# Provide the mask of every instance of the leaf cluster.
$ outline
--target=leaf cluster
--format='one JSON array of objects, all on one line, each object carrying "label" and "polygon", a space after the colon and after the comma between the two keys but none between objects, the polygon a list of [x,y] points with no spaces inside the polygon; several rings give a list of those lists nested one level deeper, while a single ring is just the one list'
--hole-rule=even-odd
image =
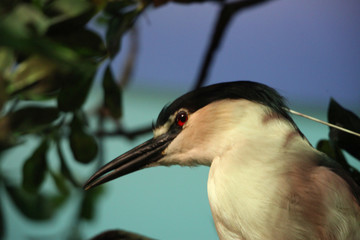
[{"label": "leaf cluster", "polygon": [[[99,142],[88,124],[89,114],[83,108],[94,82],[99,66],[107,63],[106,71],[100,78],[104,98],[100,113],[117,121],[122,116],[121,89],[110,68],[110,61],[120,52],[122,36],[134,25],[137,18],[147,6],[148,2],[137,0],[108,1],[104,0],[5,0],[0,3],[0,157],[6,156],[5,152],[21,144],[29,139],[40,141],[31,154],[23,159],[21,184],[18,186],[8,179],[0,171],[0,186],[23,215],[33,220],[46,220],[54,216],[56,212],[69,198],[73,191],[79,191],[83,199],[77,220],[93,218],[94,203],[102,191],[101,188],[84,193],[81,188],[79,176],[75,176],[70,167],[72,161],[78,162],[80,166],[102,160],[98,158]],[[93,21],[107,30],[105,38],[89,29],[89,21]],[[51,167],[49,153],[51,149],[56,149],[59,168]],[[0,204],[0,239],[4,234],[6,221]],[[45,181],[51,181],[56,189],[55,194],[43,190]],[[72,159],[66,159],[64,147],[70,148]]]},{"label": "leaf cluster", "polygon": [[[329,135],[329,139],[323,139],[318,142],[316,148],[326,154],[332,159],[341,165],[346,171],[350,173],[355,182],[360,186],[360,173],[357,169],[352,166],[346,158],[342,150],[344,150],[357,159],[360,160],[360,139],[358,136],[352,135],[334,128],[330,128]],[[352,112],[348,110],[343,107],[333,99],[331,99],[329,104],[328,113],[328,121],[333,124],[351,130],[355,132],[360,133],[360,118]]]}]

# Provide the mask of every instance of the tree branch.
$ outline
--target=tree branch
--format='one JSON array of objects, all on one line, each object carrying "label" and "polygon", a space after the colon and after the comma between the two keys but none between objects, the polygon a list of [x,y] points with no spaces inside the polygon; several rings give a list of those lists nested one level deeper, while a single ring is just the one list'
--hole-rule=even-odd
[{"label": "tree branch", "polygon": [[202,66],[197,79],[194,86],[194,90],[200,88],[204,83],[207,78],[209,70],[214,58],[214,56],[219,47],[222,40],[225,32],[230,22],[237,12],[241,10],[261,4],[272,0],[247,0],[245,1],[233,2],[229,3],[225,3],[222,7],[218,15],[218,18],[215,24],[212,37],[205,56],[203,60]]}]

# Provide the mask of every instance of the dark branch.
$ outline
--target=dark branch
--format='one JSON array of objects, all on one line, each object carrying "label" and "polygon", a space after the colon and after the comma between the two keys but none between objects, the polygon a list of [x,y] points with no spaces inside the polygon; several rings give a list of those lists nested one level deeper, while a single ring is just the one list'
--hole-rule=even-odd
[{"label": "dark branch", "polygon": [[208,48],[205,55],[200,72],[195,84],[194,89],[197,89],[203,85],[207,77],[209,70],[214,58],[214,56],[219,47],[224,35],[225,31],[229,25],[230,21],[237,12],[246,8],[251,7],[270,1],[271,0],[246,0],[248,1],[243,1],[228,3],[223,5],[218,15],[218,18],[215,24],[213,34]]},{"label": "dark branch", "polygon": [[130,37],[131,39],[129,49],[123,69],[120,79],[119,84],[122,88],[125,88],[128,84],[130,80],[133,73],[138,54],[139,48],[139,32],[137,28],[137,25],[134,25],[134,27],[130,29]]}]

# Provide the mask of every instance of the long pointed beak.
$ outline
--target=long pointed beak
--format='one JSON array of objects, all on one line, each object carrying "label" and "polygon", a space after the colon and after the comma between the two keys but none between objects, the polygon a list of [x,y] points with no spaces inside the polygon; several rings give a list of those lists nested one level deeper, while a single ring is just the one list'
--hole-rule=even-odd
[{"label": "long pointed beak", "polygon": [[138,146],[116,158],[104,166],[91,176],[85,184],[83,188],[87,190],[94,187],[112,180],[143,168],[150,164],[159,160],[164,156],[163,152],[166,148],[177,135],[167,133],[162,135],[155,138],[150,139]]}]

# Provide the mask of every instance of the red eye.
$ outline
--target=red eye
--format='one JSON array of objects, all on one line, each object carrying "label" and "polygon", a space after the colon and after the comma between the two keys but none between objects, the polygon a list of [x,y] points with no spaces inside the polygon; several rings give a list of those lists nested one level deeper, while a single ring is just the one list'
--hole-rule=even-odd
[{"label": "red eye", "polygon": [[186,123],[188,119],[188,114],[184,111],[182,111],[178,113],[176,117],[176,120],[175,121],[177,125],[181,127]]}]

